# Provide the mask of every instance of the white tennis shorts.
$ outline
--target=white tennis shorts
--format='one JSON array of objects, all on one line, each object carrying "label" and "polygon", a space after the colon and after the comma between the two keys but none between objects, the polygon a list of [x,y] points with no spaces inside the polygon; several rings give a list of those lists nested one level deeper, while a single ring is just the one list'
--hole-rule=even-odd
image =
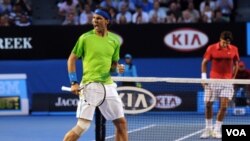
[{"label": "white tennis shorts", "polygon": [[205,86],[205,93],[204,100],[207,102],[212,102],[216,100],[220,97],[226,97],[230,100],[231,100],[234,94],[234,89],[232,84],[227,84],[216,83],[212,84],[209,84]]},{"label": "white tennis shorts", "polygon": [[[123,105],[122,101],[117,92],[117,87],[116,83],[114,83],[112,84],[104,85],[106,90],[106,98],[104,102],[98,107],[105,118],[107,120],[114,120],[119,118],[124,117],[124,112]],[[89,105],[82,99],[79,98],[79,99],[76,116],[77,118],[81,118],[89,120],[91,120],[93,119],[96,107]]]}]

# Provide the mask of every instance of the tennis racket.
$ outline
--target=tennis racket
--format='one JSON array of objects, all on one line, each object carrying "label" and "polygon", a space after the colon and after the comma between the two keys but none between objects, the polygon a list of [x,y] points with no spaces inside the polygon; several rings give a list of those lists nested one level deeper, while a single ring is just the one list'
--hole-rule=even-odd
[{"label": "tennis racket", "polygon": [[[89,105],[97,107],[103,104],[104,101],[106,97],[106,91],[105,87],[102,83],[92,82],[90,83],[89,83],[80,87],[79,89],[79,93],[80,99],[82,99]],[[62,86],[61,89],[62,91],[66,91],[71,92],[71,88],[66,86]]]}]

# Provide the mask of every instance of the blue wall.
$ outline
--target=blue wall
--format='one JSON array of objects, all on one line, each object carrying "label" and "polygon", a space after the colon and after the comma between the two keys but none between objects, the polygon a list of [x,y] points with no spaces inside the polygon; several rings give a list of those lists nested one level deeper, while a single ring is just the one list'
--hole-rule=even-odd
[{"label": "blue wall", "polygon": [[[29,98],[31,98],[32,94],[37,93],[61,93],[61,89],[60,89],[62,85],[69,85],[67,70],[67,60],[36,60],[28,61],[20,60],[18,61],[0,61],[0,73],[26,73],[28,78],[27,81]],[[134,58],[134,64],[137,65],[138,74],[139,76],[160,77],[185,77],[200,78],[200,67],[202,58],[171,58],[153,59],[155,58],[147,59],[139,59]],[[81,75],[81,62],[80,59],[77,63],[79,69],[77,71],[79,79]],[[246,66],[250,68],[250,58],[245,57],[241,59],[246,62]],[[124,61],[123,59],[119,62],[123,63]]]},{"label": "blue wall", "polygon": [[246,39],[247,43],[247,55],[250,55],[250,23],[247,23],[247,28],[246,32],[247,36],[246,34],[247,41]]}]

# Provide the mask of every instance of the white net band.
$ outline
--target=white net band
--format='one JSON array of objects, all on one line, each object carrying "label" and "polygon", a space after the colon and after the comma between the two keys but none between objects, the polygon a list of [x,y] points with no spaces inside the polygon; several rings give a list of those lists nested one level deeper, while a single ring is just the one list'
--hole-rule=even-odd
[{"label": "white net band", "polygon": [[180,78],[162,77],[112,77],[113,80],[119,82],[160,82],[177,83],[219,83],[236,84],[250,84],[250,80],[248,79],[210,79],[192,78]]}]

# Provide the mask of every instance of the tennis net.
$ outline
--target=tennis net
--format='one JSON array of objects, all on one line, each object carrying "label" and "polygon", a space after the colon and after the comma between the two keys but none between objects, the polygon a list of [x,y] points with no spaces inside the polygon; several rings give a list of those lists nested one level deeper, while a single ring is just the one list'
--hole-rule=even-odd
[{"label": "tennis net", "polygon": [[[238,124],[242,125],[250,123],[250,102],[249,104],[250,96],[250,80],[236,79],[205,79],[207,80],[196,78],[170,78],[148,77],[113,77],[113,79],[118,85],[118,92],[124,104],[125,114],[128,124],[128,129],[129,141],[163,141],[200,140],[199,138],[205,126],[204,106],[204,89],[203,84],[206,84],[206,88],[210,88],[214,91],[219,92],[219,91],[226,95],[232,93],[233,95],[232,101],[229,104],[225,118],[223,122],[225,124]],[[102,134],[105,134],[105,141],[111,141],[115,140],[115,130],[112,121],[103,121],[105,122],[95,126],[100,127],[101,124],[103,128]],[[219,102],[215,101],[213,108],[214,115],[213,120],[216,121],[216,115],[219,109]],[[98,135],[100,129],[96,130]],[[97,138],[97,141],[103,140]]]}]

